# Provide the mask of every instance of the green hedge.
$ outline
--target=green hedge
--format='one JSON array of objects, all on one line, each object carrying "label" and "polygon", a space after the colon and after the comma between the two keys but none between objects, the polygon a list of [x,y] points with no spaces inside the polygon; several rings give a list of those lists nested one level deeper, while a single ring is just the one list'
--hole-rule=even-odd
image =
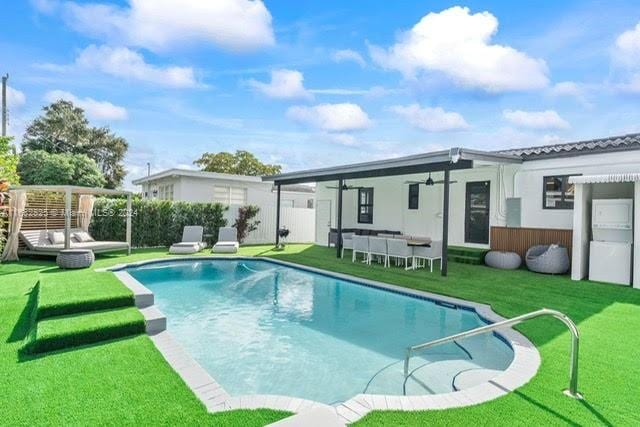
[{"label": "green hedge", "polygon": [[[205,234],[211,235],[204,239],[211,245],[215,241],[220,227],[226,226],[227,222],[224,218],[224,213],[228,208],[218,203],[200,203],[180,202],[161,200],[133,200],[132,207],[132,247],[150,247],[169,246],[174,243],[181,241],[183,229],[185,225],[203,225]],[[125,226],[126,200],[120,199],[98,198],[94,206],[94,214],[89,231],[96,240],[125,240]]]}]

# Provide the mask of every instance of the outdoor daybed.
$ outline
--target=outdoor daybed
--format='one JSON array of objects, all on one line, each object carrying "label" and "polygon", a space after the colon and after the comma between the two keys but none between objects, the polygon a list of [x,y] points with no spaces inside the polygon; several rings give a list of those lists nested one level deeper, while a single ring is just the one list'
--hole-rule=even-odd
[{"label": "outdoor daybed", "polygon": [[[58,229],[54,230],[26,230],[19,233],[20,239],[24,242],[26,249],[18,251],[23,254],[46,255],[56,255],[60,250],[64,249],[64,241],[61,243],[53,243],[50,239],[50,232],[58,232],[64,234],[64,230]],[[77,237],[84,231],[78,228],[70,228],[71,242],[71,249],[89,249],[96,253],[102,253],[129,249],[128,243],[116,241],[97,241],[85,232],[90,240],[81,242]]]}]

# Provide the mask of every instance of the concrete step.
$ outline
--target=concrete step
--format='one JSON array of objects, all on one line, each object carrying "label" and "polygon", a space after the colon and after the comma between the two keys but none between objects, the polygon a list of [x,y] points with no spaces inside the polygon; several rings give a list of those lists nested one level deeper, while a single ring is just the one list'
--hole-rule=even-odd
[{"label": "concrete step", "polygon": [[166,330],[166,317],[155,305],[151,306],[140,309],[140,312],[143,314],[145,321],[147,335],[154,335],[163,331]]},{"label": "concrete step", "polygon": [[278,427],[344,427],[345,423],[340,419],[335,410],[325,407],[316,407],[284,419],[275,423],[270,424],[269,426]]},{"label": "concrete step", "polygon": [[489,381],[502,373],[502,371],[490,369],[479,368],[465,371],[458,373],[454,378],[453,383],[453,387],[455,391],[464,390]]}]

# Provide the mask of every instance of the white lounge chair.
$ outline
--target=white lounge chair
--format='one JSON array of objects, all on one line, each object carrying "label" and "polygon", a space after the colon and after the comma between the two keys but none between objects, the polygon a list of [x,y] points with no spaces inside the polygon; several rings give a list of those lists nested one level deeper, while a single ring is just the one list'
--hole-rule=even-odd
[{"label": "white lounge chair", "polygon": [[[389,238],[391,239],[387,239],[388,257],[395,259],[397,265],[399,260],[405,265],[405,270],[412,269],[414,265],[413,248],[409,246],[406,239],[393,239]],[[409,266],[409,259],[411,259],[411,266]]]},{"label": "white lounge chair", "polygon": [[389,259],[387,247],[387,238],[373,237],[369,237],[369,264],[374,256],[378,258],[383,258],[384,267],[387,267],[389,264]]},{"label": "white lounge chair", "polygon": [[433,272],[433,260],[440,260],[440,269],[442,269],[442,241],[433,241],[430,243],[430,247],[422,247],[418,246],[413,248],[413,267],[420,267],[419,259],[420,259],[429,261],[430,271]]},{"label": "white lounge chair", "polygon": [[233,227],[224,227],[219,229],[218,239],[217,243],[213,247],[212,252],[217,253],[236,253],[239,248],[239,243],[237,237],[237,229]]},{"label": "white lounge chair", "polygon": [[203,240],[203,226],[185,226],[183,230],[182,241],[171,246],[169,250],[170,254],[193,254],[202,250],[206,247],[206,243]]}]

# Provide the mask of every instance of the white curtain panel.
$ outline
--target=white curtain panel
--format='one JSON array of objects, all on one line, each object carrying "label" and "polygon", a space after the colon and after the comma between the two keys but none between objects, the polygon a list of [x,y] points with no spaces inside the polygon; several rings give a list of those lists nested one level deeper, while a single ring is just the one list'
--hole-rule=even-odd
[{"label": "white curtain panel", "polygon": [[13,261],[18,260],[19,232],[21,228],[24,210],[25,210],[27,197],[26,191],[22,190],[15,190],[10,192],[8,237],[6,243],[2,256],[2,261]]},{"label": "white curtain panel", "polygon": [[93,207],[95,202],[95,197],[91,195],[81,195],[79,198],[79,205],[78,209],[79,219],[81,229],[88,232],[90,223],[92,218]]}]

